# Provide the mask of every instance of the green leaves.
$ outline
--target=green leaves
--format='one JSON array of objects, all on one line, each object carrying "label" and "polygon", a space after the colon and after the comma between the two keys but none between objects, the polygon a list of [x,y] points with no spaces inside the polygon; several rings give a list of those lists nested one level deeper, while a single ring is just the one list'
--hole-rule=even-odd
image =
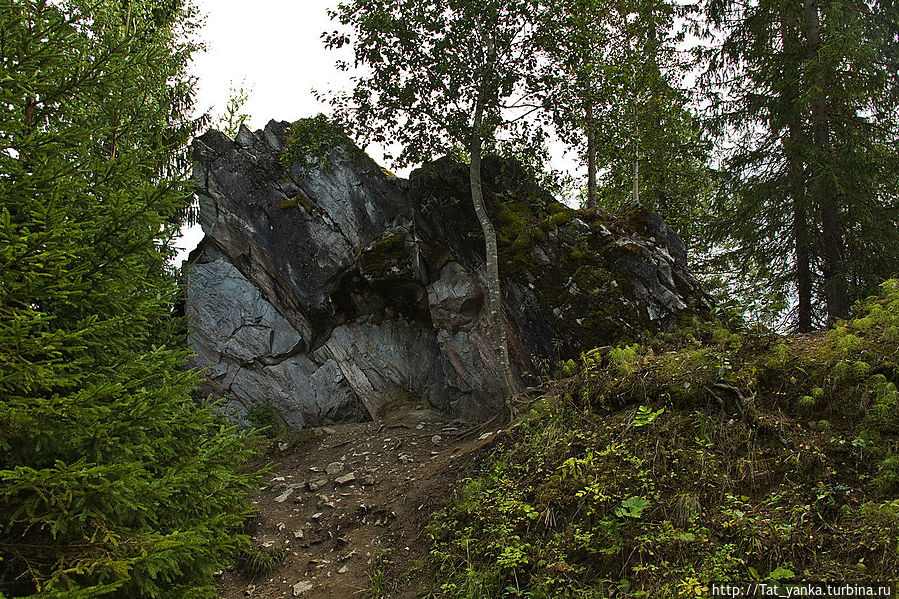
[{"label": "green leaves", "polygon": [[[458,145],[468,148],[474,134],[480,135],[488,148],[500,136],[519,142],[530,125],[503,112],[502,106],[528,100],[525,77],[535,71],[538,58],[533,44],[535,20],[543,9],[534,1],[496,2],[475,2],[468,0],[434,0],[414,3],[379,0],[357,0],[340,5],[331,17],[353,32],[355,64],[371,70],[367,76],[354,78],[354,90],[348,94],[336,94],[331,101],[339,113],[347,115],[354,132],[364,143],[389,140],[404,148],[395,161],[401,165],[419,163],[448,152]],[[349,42],[347,31],[336,31],[324,35],[326,46],[337,49]],[[479,103],[483,112],[482,117],[474,118]]]},{"label": "green leaves", "polygon": [[[586,204],[618,209],[635,198],[635,179],[639,200],[668,220],[690,245],[697,230],[697,222],[707,212],[712,180],[708,152],[697,118],[690,110],[688,94],[678,87],[678,81],[689,67],[676,50],[680,26],[675,18],[675,6],[664,0],[597,3],[580,0],[554,3],[542,22],[539,40],[547,56],[535,76],[534,86],[541,89],[541,98],[559,138],[578,152],[595,181],[588,181]],[[594,183],[600,187],[593,193]]]},{"label": "green leaves", "polygon": [[656,411],[653,411],[650,406],[643,405],[639,407],[635,416],[634,417],[634,427],[640,427],[652,424],[656,419],[659,416],[665,411],[664,407]]},{"label": "green leaves", "polygon": [[642,514],[652,504],[640,497],[632,497],[622,501],[621,506],[614,510],[615,515],[619,517],[624,517],[637,519],[641,518]]},{"label": "green leaves", "polygon": [[768,575],[770,579],[778,581],[784,579],[789,579],[795,577],[795,573],[789,569],[779,566]]},{"label": "green leaves", "polygon": [[330,119],[325,114],[320,114],[315,117],[300,119],[290,125],[289,134],[286,150],[281,157],[282,165],[287,169],[296,169],[298,175],[305,176],[309,161],[320,162],[326,167],[330,160],[331,152],[336,148],[350,149],[351,144],[344,127],[338,120]]}]

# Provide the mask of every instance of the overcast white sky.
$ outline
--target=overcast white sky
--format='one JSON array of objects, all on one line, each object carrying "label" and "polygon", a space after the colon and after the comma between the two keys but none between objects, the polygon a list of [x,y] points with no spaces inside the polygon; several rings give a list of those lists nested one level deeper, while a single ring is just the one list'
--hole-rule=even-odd
[{"label": "overcast white sky", "polygon": [[[328,109],[314,98],[312,90],[326,91],[346,84],[346,75],[334,69],[335,53],[325,49],[320,38],[321,33],[334,28],[325,11],[330,7],[336,7],[338,0],[254,0],[248,1],[222,0],[194,0],[205,16],[205,25],[200,35],[208,50],[196,55],[191,70],[198,78],[197,109],[200,113],[209,111],[214,117],[223,113],[232,86],[245,85],[250,94],[243,111],[249,115],[248,126],[253,129],[262,128],[271,119],[292,121],[302,117],[313,116]],[[183,250],[178,262],[186,258],[187,254],[201,240],[202,234],[198,226],[186,231],[178,246]]]},{"label": "overcast white sky", "polygon": [[232,0],[195,0],[207,17],[202,35],[208,49],[195,58],[193,71],[199,78],[198,108],[220,114],[228,98],[231,84],[239,85],[244,79],[252,94],[244,109],[250,116],[249,126],[254,129],[261,128],[271,119],[291,121],[327,110],[312,95],[311,90],[325,91],[346,82],[345,76],[334,68],[335,53],[324,48],[320,38],[321,33],[334,27],[327,17],[326,10],[337,5],[337,0],[258,0],[236,2]]},{"label": "overcast white sky", "polygon": [[[239,86],[243,81],[251,94],[243,110],[249,115],[248,126],[252,129],[262,128],[271,119],[291,121],[329,111],[327,106],[316,101],[311,90],[324,92],[348,85],[348,76],[335,68],[336,53],[325,49],[320,37],[323,32],[336,28],[326,14],[327,8],[336,8],[339,0],[194,0],[205,15],[205,25],[200,34],[208,49],[195,57],[192,71],[198,78],[197,108],[200,113],[208,110],[214,117],[223,113],[232,85]],[[197,227],[186,232],[179,245],[183,250],[179,263],[199,241],[202,234]],[[383,162],[380,148],[368,147],[367,151],[376,161]],[[560,158],[555,168],[571,167],[572,163]],[[411,168],[396,172],[405,177]]]}]

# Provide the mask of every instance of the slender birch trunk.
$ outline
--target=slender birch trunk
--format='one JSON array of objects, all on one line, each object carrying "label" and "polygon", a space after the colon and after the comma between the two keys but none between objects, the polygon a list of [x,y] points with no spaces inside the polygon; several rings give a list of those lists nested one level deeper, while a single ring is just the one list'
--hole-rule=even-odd
[{"label": "slender birch trunk", "polygon": [[483,117],[483,104],[479,100],[475,108],[474,125],[470,142],[471,161],[470,166],[470,185],[473,205],[485,239],[486,269],[488,309],[493,347],[496,356],[499,375],[499,381],[504,403],[510,414],[514,413],[511,402],[516,386],[510,364],[502,308],[502,298],[499,274],[497,241],[494,227],[488,215],[484,204],[481,179],[482,142],[480,128]]}]

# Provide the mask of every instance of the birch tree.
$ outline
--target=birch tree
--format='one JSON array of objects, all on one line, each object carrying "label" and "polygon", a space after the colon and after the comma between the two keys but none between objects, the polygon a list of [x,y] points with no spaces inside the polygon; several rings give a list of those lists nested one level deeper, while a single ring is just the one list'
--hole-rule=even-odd
[{"label": "birch tree", "polygon": [[689,242],[703,211],[710,186],[707,144],[703,141],[698,121],[688,108],[688,97],[679,87],[679,79],[689,64],[676,49],[684,30],[675,26],[675,18],[690,15],[688,7],[675,5],[665,0],[617,0],[609,3],[595,0],[566,0],[554,3],[544,15],[542,40],[548,60],[541,65],[540,84],[547,109],[563,142],[581,152],[587,167],[586,206],[591,209],[600,206],[616,209],[628,201],[639,201],[663,214]]},{"label": "birch tree", "polygon": [[507,409],[516,386],[509,359],[503,317],[496,234],[484,204],[481,180],[481,163],[484,150],[505,134],[507,140],[529,139],[527,117],[542,108],[527,88],[528,76],[536,71],[537,55],[533,41],[535,21],[542,7],[534,0],[355,0],[341,5],[331,16],[351,31],[325,35],[326,43],[331,49],[353,44],[355,66],[366,73],[354,79],[354,90],[333,100],[339,111],[347,117],[358,136],[366,142],[397,142],[403,149],[396,160],[398,165],[417,164],[461,145],[470,157],[470,194],[485,240],[487,292],[492,340]]}]

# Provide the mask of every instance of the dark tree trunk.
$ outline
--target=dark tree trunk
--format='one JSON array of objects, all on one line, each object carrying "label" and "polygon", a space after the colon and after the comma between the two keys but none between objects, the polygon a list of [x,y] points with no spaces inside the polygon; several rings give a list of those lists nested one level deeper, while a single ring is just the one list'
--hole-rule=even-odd
[{"label": "dark tree trunk", "polygon": [[[830,133],[826,110],[826,98],[823,92],[814,99],[811,109],[811,118],[816,160],[813,169],[819,172],[813,174],[817,182],[814,187],[820,206],[822,232],[821,247],[824,261],[823,268],[824,283],[828,321],[829,325],[837,318],[845,317],[848,309],[848,288],[844,270],[843,259],[842,234],[839,213],[839,203],[832,178],[825,167],[829,161],[830,145]],[[820,32],[820,24],[817,0],[805,0],[804,9],[808,54],[808,58],[813,61],[819,58]]]},{"label": "dark tree trunk", "polygon": [[811,332],[812,328],[812,321],[811,302],[812,298],[811,279],[810,257],[808,245],[808,221],[803,199],[799,194],[798,188],[793,198],[793,214],[794,218],[793,229],[796,257],[796,277],[798,297],[798,315],[797,330],[801,333]]},{"label": "dark tree trunk", "polygon": [[593,109],[592,104],[588,102],[586,109],[586,115],[587,125],[586,129],[587,145],[587,209],[595,211],[597,207],[596,189],[597,191],[596,178],[596,148],[593,117]]},{"label": "dark tree trunk", "polygon": [[793,220],[792,233],[795,256],[795,278],[798,300],[797,332],[806,333],[812,331],[812,285],[809,241],[811,237],[809,229],[810,225],[807,213],[807,195],[805,187],[803,161],[801,153],[802,137],[802,127],[801,116],[795,107],[798,100],[799,73],[790,55],[798,43],[795,23],[791,22],[789,16],[783,15],[781,24],[783,48],[786,55],[784,62],[790,69],[788,76],[793,84],[784,92],[783,103],[790,107],[787,144],[785,148],[786,158],[789,164],[790,181],[789,185]]}]

